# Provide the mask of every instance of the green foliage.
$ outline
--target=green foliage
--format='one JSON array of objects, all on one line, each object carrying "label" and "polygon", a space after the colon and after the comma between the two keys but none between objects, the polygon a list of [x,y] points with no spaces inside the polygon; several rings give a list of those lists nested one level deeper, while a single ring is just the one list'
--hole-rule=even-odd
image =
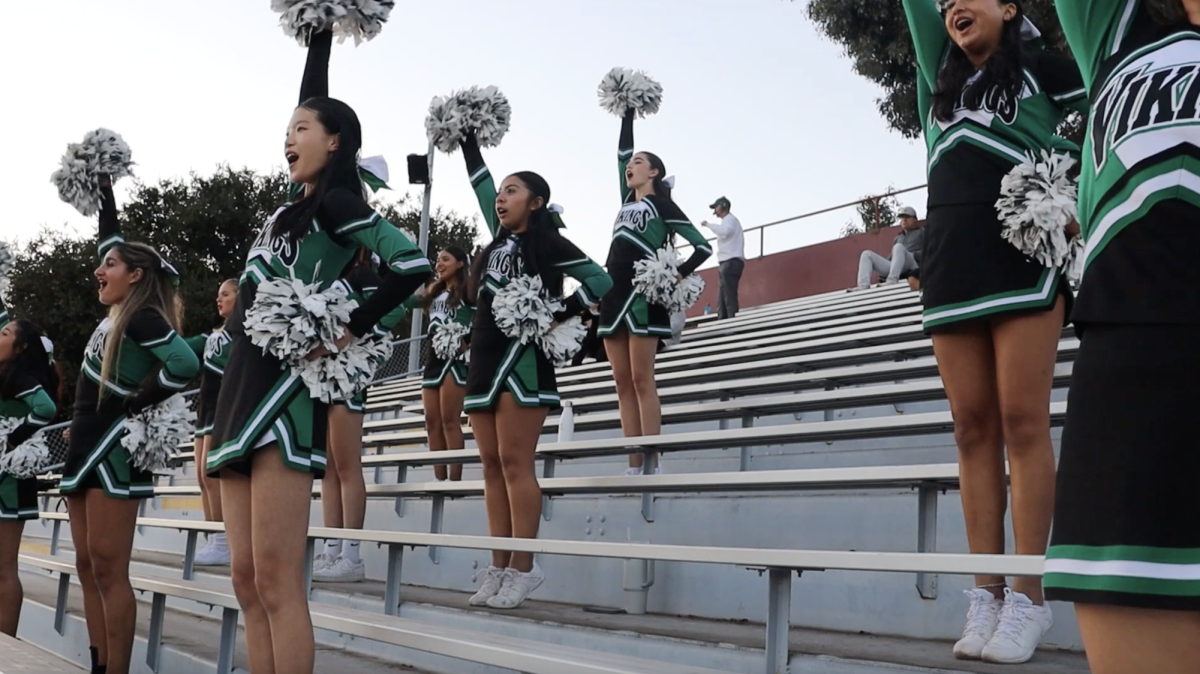
[{"label": "green foliage", "polygon": [[856,206],[858,221],[850,220],[842,227],[841,236],[845,237],[879,230],[895,224],[899,218],[897,214],[901,205],[895,196],[888,195],[876,197],[868,195]]}]

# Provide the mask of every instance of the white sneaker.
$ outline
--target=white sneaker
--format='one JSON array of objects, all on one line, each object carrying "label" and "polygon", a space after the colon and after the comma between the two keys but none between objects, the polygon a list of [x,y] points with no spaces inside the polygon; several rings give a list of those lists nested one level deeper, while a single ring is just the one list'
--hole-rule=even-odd
[{"label": "white sneaker", "polygon": [[[643,468],[639,467],[628,467],[625,471],[624,476],[639,476],[643,474]],[[655,467],[654,474],[662,474],[662,469],[661,465]]]},{"label": "white sneaker", "polygon": [[322,552],[314,557],[312,564],[312,572],[314,575],[318,572],[328,568],[333,563],[334,559]]},{"label": "white sneaker", "polygon": [[967,621],[962,637],[954,646],[953,652],[955,657],[962,660],[981,660],[983,650],[991,640],[996,630],[1000,615],[1004,602],[995,598],[992,593],[980,588],[964,591],[971,601],[967,616]]},{"label": "white sneaker", "polygon": [[225,566],[230,564],[231,560],[230,552],[227,545],[219,545],[210,539],[202,549],[197,552],[193,562],[195,566]]},{"label": "white sneaker", "polygon": [[362,582],[365,578],[365,567],[362,561],[355,562],[343,555],[338,557],[332,563],[319,570],[313,570],[313,582],[336,583],[351,583]]},{"label": "white sneaker", "polygon": [[1050,628],[1053,622],[1051,609],[1047,606],[1037,606],[1025,595],[1006,587],[1005,592],[1006,599],[1000,614],[999,622],[994,635],[982,652],[982,660],[999,664],[1018,664],[1030,661],[1039,642]]},{"label": "white sneaker", "polygon": [[477,607],[487,606],[489,600],[497,595],[509,577],[509,570],[493,566],[489,566],[473,575],[472,582],[476,582],[481,574],[484,579],[479,589],[469,600],[469,605]]},{"label": "white sneaker", "polygon": [[535,590],[545,581],[545,575],[535,561],[532,571],[526,573],[518,572],[512,569],[508,570],[509,576],[497,595],[487,601],[487,606],[496,609],[515,609]]}]

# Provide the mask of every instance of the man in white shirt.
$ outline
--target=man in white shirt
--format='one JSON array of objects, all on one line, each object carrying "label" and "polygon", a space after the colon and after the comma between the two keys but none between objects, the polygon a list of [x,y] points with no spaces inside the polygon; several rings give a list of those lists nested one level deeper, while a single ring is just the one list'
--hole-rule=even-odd
[{"label": "man in white shirt", "polygon": [[745,264],[743,229],[738,219],[730,213],[731,203],[727,198],[721,197],[710,206],[717,217],[722,218],[720,223],[701,222],[717,236],[717,246],[719,267],[718,310],[718,319],[734,318],[739,308],[738,288]]}]

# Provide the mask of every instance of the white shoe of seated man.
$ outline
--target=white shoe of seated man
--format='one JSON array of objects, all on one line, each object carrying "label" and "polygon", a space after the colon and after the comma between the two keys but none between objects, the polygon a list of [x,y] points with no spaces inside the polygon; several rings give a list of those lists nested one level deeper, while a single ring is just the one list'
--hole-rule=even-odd
[{"label": "white shoe of seated man", "polygon": [[498,594],[487,601],[487,606],[496,609],[514,609],[520,606],[531,593],[543,584],[545,577],[536,560],[530,572],[521,572],[510,568],[503,584]]},{"label": "white shoe of seated man", "polygon": [[231,557],[225,534],[219,533],[210,535],[204,547],[197,551],[194,558],[194,566],[225,566],[231,564]]},{"label": "white shoe of seated man", "polygon": [[865,289],[870,287],[870,282],[872,271],[879,275],[881,282],[888,284],[898,283],[900,277],[904,272],[917,270],[918,266],[915,257],[905,247],[902,243],[897,243],[893,246],[891,258],[886,258],[872,251],[863,251],[860,257],[860,262],[857,279],[857,289]]},{"label": "white shoe of seated man", "polygon": [[333,562],[321,569],[313,571],[313,581],[327,583],[351,583],[362,582],[365,578],[365,565],[360,561],[356,561],[343,554],[336,558]]},{"label": "white shoe of seated man", "polygon": [[[639,467],[627,467],[624,472],[624,476],[638,476],[643,474],[643,468]],[[662,474],[662,465],[655,466],[654,474]]]}]

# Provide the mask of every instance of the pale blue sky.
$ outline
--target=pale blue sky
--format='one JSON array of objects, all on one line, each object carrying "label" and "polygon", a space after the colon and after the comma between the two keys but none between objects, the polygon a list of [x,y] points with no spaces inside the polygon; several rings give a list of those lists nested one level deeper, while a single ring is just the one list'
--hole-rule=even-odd
[{"label": "pale blue sky", "polygon": [[[331,71],[332,94],[349,102],[363,119],[366,154],[384,154],[392,166],[394,187],[405,190],[404,156],[426,150],[423,122],[430,98],[469,85],[495,84],[508,95],[514,111],[512,128],[501,147],[484,153],[496,175],[530,168],[546,176],[566,214],[570,237],[602,262],[618,205],[615,152],[619,121],[599,108],[594,89],[604,72],[616,65],[645,69],[665,86],[663,110],[637,126],[637,147],[658,153],[677,177],[676,200],[695,223],[712,216],[705,206],[725,194],[746,227],[841,203],[867,194],[924,183],[924,148],[888,130],[875,111],[876,87],[854,74],[837,46],[821,38],[805,17],[803,0],[401,0],[380,37],[362,46],[335,45]],[[6,9],[10,30],[0,45],[6,159],[0,166],[6,212],[0,238],[26,239],[43,225],[71,228],[82,236],[94,234],[94,224],[60,201],[48,179],[66,145],[99,125],[121,132],[133,149],[138,175],[145,180],[210,172],[220,162],[262,170],[281,167],[283,134],[296,98],[306,52],[282,34],[268,0],[58,0],[50,18],[45,3],[18,3]],[[460,156],[438,155],[435,168],[434,204],[470,214],[478,212]],[[767,252],[834,238],[849,214],[844,212],[779,229],[767,235]],[[924,192],[903,199],[924,213]]]}]

